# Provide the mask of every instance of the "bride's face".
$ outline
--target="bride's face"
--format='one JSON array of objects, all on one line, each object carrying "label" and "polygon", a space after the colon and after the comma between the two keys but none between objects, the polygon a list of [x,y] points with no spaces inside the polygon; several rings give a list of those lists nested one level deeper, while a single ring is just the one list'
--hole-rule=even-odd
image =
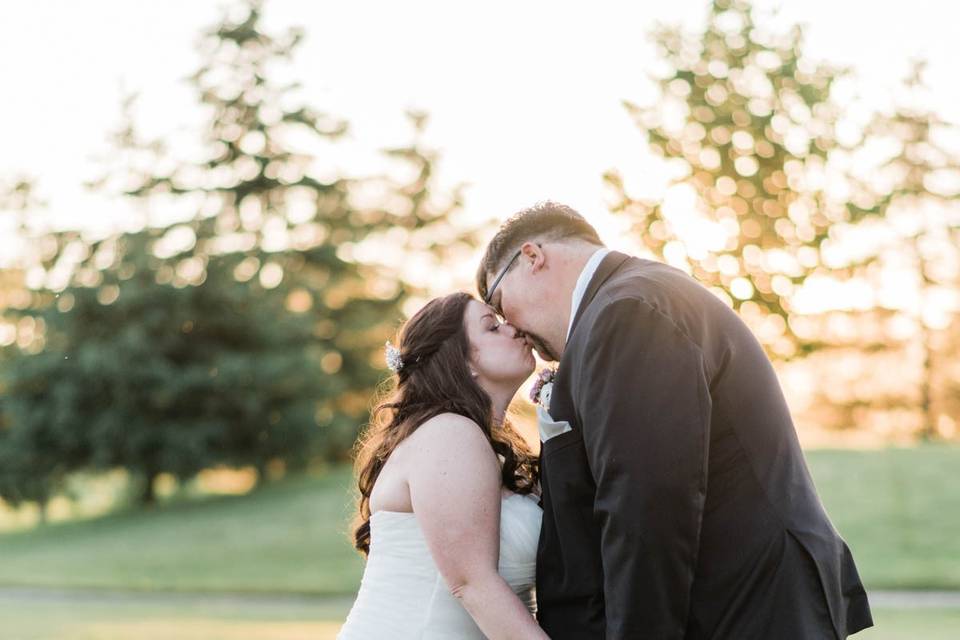
[{"label": "bride's face", "polygon": [[519,386],[532,372],[536,365],[531,346],[527,339],[514,327],[508,323],[501,322],[492,308],[477,301],[470,301],[465,313],[465,320],[467,335],[471,345],[471,367],[478,375],[478,381],[484,386],[492,385],[499,388],[511,385]]}]

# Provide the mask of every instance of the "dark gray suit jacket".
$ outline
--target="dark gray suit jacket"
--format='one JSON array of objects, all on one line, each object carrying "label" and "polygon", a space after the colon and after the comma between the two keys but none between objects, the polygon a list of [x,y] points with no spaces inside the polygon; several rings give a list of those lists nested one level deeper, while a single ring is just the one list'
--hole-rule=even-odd
[{"label": "dark gray suit jacket", "polygon": [[541,454],[544,517],[537,561],[538,621],[551,638],[698,638],[774,639],[842,637],[872,625],[868,601],[848,548],[832,525],[816,493],[774,370],[757,340],[733,311],[684,273],[665,265],[612,252],[602,261],[583,298],[554,382],[550,410],[553,419],[569,421],[573,430],[545,441]]}]

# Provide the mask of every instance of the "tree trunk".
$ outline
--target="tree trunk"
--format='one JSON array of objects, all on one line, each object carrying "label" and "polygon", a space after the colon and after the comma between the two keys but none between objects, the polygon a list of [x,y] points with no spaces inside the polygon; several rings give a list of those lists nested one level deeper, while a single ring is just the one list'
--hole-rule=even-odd
[{"label": "tree trunk", "polygon": [[923,358],[920,385],[920,408],[922,422],[920,436],[925,441],[930,441],[936,439],[937,435],[936,417],[932,407],[933,347],[931,343],[933,339],[932,332],[925,322],[923,312],[926,308],[928,290],[934,283],[927,274],[928,262],[923,258],[919,248],[915,243],[914,251],[918,261],[922,286],[920,293],[920,305],[919,320],[921,347],[923,351]]},{"label": "tree trunk", "polygon": [[145,476],[140,498],[140,505],[144,507],[151,507],[156,504],[155,481],[158,474],[154,472],[147,472]]},{"label": "tree trunk", "polygon": [[257,480],[254,488],[261,488],[268,482],[268,473],[267,462],[261,459],[256,462],[255,466],[257,474]]},{"label": "tree trunk", "polygon": [[937,426],[935,422],[935,417],[932,407],[932,380],[933,372],[932,359],[933,355],[932,351],[930,331],[923,323],[921,317],[921,338],[923,342],[923,362],[920,385],[920,407],[922,419],[921,438],[927,442],[937,438]]}]

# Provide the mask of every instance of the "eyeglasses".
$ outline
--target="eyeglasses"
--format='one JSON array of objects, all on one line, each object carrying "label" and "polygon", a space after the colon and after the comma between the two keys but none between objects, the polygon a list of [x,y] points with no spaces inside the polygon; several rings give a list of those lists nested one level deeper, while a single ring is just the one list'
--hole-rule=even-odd
[{"label": "eyeglasses", "polygon": [[520,255],[523,249],[521,249],[516,251],[516,252],[504,268],[496,278],[488,291],[484,299],[485,304],[490,305],[494,293],[497,287],[503,278]]}]

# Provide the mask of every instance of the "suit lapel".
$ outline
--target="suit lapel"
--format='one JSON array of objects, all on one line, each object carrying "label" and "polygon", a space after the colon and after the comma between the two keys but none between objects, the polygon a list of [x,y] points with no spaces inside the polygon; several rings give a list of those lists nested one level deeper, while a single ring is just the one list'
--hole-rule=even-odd
[{"label": "suit lapel", "polygon": [[570,331],[571,337],[584,311],[596,295],[603,284],[630,256],[616,251],[612,251],[604,257],[590,281],[577,310]]}]

